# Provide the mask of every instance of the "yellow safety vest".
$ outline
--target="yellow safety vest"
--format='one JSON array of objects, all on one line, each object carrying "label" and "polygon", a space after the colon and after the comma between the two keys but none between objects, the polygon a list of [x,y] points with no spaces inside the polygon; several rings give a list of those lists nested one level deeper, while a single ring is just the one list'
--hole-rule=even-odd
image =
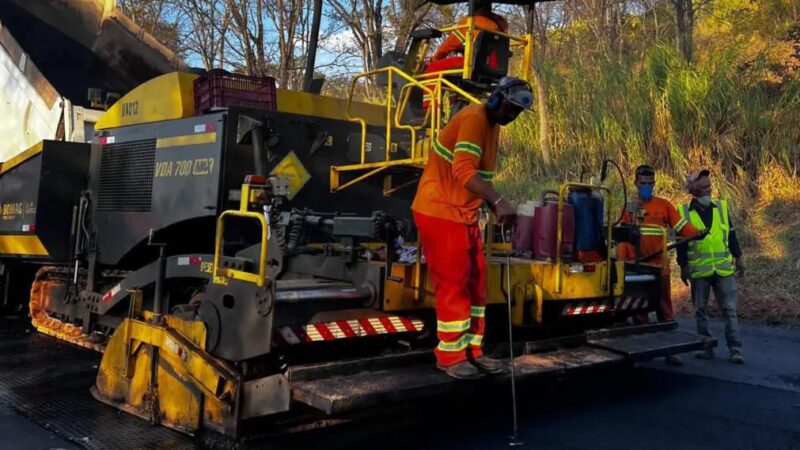
[{"label": "yellow safety vest", "polygon": [[[729,241],[730,225],[728,221],[728,209],[726,200],[713,200],[713,216],[711,228],[704,239],[693,241],[688,244],[688,265],[691,279],[706,278],[714,275],[727,276],[733,275],[734,271],[733,257],[729,248]],[[679,213],[683,219],[688,219],[691,224],[699,230],[707,229],[699,214],[695,210],[690,210],[690,205],[686,203],[679,206]]]}]

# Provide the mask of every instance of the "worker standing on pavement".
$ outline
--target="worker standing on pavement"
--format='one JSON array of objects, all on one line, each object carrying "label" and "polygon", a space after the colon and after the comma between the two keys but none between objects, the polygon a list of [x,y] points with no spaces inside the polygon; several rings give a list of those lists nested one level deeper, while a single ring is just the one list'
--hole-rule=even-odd
[{"label": "worker standing on pavement", "polygon": [[[737,305],[737,288],[734,273],[744,277],[745,271],[743,255],[732,223],[730,219],[727,200],[711,199],[712,186],[708,169],[689,174],[686,186],[688,191],[693,197],[690,203],[679,205],[679,214],[697,228],[708,230],[704,239],[678,246],[678,263],[681,268],[681,278],[685,284],[691,283],[691,295],[695,310],[698,335],[711,336],[708,323],[707,309],[711,290],[713,289],[716,300],[724,318],[727,344],[730,352],[730,361],[743,365],[744,361],[736,311]],[[712,359],[714,355],[713,349],[709,348],[695,355],[702,359]]]},{"label": "worker standing on pavement", "polygon": [[[660,230],[672,229],[682,237],[690,237],[697,234],[698,230],[685,219],[683,219],[670,201],[654,195],[656,179],[654,168],[648,165],[641,165],[635,169],[635,185],[638,191],[637,199],[633,202],[638,212],[633,214],[626,210],[623,216],[622,223],[633,224],[640,220],[642,226],[639,253],[639,257],[655,253],[664,248],[666,235]],[[658,321],[669,321],[674,320],[673,306],[671,299],[671,274],[668,257],[663,253],[644,262],[645,263],[660,266],[662,270],[660,296],[661,300],[656,311]],[[635,261],[637,257],[635,247],[629,243],[623,243],[618,246],[618,260]],[[670,355],[665,358],[667,363],[673,365],[679,365],[683,363],[678,355]],[[642,315],[636,319],[641,323],[649,322],[647,315]],[[636,216],[641,217],[638,221]]]},{"label": "worker standing on pavement", "polygon": [[457,113],[434,140],[433,147],[423,172],[412,208],[426,262],[434,283],[436,302],[437,328],[439,343],[435,350],[438,367],[452,377],[460,379],[478,378],[484,373],[498,373],[506,370],[503,363],[483,355],[482,346],[485,324],[486,284],[486,265],[481,234],[478,224],[479,207],[485,202],[493,209],[498,221],[507,222],[514,216],[516,208],[493,188],[491,182],[496,167],[498,142],[500,127],[513,121],[525,109],[531,108],[533,98],[530,85],[522,80],[506,76],[484,104],[470,104]]}]

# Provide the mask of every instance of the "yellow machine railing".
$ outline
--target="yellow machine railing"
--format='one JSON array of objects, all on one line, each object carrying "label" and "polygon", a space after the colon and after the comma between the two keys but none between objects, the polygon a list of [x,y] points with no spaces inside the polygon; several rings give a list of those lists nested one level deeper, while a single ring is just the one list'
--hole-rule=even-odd
[{"label": "yellow machine railing", "polygon": [[[469,17],[465,24],[439,29],[443,33],[455,32],[464,34],[464,63],[462,68],[426,73],[420,71],[430,47],[428,41],[422,45],[412,75],[397,67],[389,66],[358,74],[351,82],[346,109],[348,120],[357,123],[361,126],[359,160],[357,164],[330,167],[330,192],[338,192],[393,167],[404,166],[423,167],[427,160],[430,141],[437,138],[447,112],[441,108],[445,96],[454,95],[473,103],[480,103],[479,99],[445,77],[452,76],[470,79],[473,73],[474,36],[476,32],[483,32],[508,38],[512,48],[524,48],[521,78],[529,79],[533,45],[532,35],[514,35],[476,25],[473,17]],[[385,74],[387,83],[384,102],[381,106],[385,107],[384,154],[382,160],[367,162],[367,153],[371,150],[367,142],[367,119],[351,115],[351,108],[356,87],[359,80]],[[402,123],[402,118],[409,105],[412,92],[415,88],[421,90],[430,100],[425,116],[419,125]],[[401,159],[392,159],[391,154],[399,148],[399,143],[392,141],[393,130],[406,130],[410,135],[409,156]],[[394,81],[399,78],[406,82],[395,99]],[[358,173],[352,178],[343,182],[340,175],[345,172]],[[400,188],[387,186],[385,181],[384,194],[388,195]],[[429,146],[421,145],[417,135],[421,135],[429,140]]]},{"label": "yellow machine railing", "polygon": [[[260,287],[264,286],[266,282],[268,235],[269,225],[263,213],[259,213],[247,211],[229,210],[223,212],[217,219],[215,243],[214,256],[212,268],[212,278],[215,283],[224,284],[224,280],[228,278],[251,282]],[[225,219],[229,217],[235,217],[254,220],[258,221],[261,226],[261,246],[257,273],[221,267],[220,263],[222,256],[224,240]]]},{"label": "yellow machine railing", "polygon": [[[417,133],[423,129],[409,124],[401,124],[402,111],[395,105],[393,80],[396,76],[406,81],[406,86],[413,86],[418,88],[432,96],[435,92],[398,68],[390,66],[359,74],[355,77],[351,83],[346,110],[348,120],[361,124],[360,145],[360,163],[342,166],[332,166],[330,170],[331,182],[331,191],[335,192],[346,188],[393,166],[412,165],[424,165],[427,154],[418,147]],[[367,162],[367,123],[364,118],[352,116],[351,107],[356,86],[360,79],[374,76],[379,74],[386,74],[388,84],[384,106],[386,111],[385,120],[385,153],[383,161]],[[411,136],[409,157],[395,160],[390,159],[393,147],[399,145],[392,142],[392,135],[394,128],[408,131]],[[340,172],[367,171],[344,183],[340,183]],[[427,135],[432,136],[436,134],[433,121],[428,127]],[[433,104],[433,110],[437,111],[437,104]]]}]

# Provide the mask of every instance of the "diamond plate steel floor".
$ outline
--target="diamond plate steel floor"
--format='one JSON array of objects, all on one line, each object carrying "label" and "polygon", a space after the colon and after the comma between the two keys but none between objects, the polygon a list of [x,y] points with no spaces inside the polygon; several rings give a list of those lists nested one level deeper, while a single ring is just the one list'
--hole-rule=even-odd
[{"label": "diamond plate steel floor", "polygon": [[195,447],[195,441],[189,437],[159,426],[152,426],[138,418],[121,413],[95,400],[91,395],[89,389],[94,382],[100,354],[63,343],[30,330],[19,319],[0,319],[0,403],[64,438],[88,449],[140,449],[149,448],[172,449],[190,449]]}]

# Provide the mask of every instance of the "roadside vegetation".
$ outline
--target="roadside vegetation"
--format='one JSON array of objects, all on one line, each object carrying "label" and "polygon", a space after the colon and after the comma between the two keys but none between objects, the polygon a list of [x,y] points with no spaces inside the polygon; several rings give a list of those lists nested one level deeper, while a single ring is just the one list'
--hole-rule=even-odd
[{"label": "roadside vegetation", "polygon": [[[800,82],[795,71],[800,63],[800,25],[797,1],[717,1],[697,10],[692,61],[688,60],[675,43],[678,38],[669,3],[662,5],[663,11],[640,14],[625,21],[616,45],[596,44],[597,34],[577,22],[549,32],[548,47],[560,46],[538,61],[538,77],[546,87],[547,129],[540,128],[541,114],[530,114],[513,125],[503,139],[508,153],[499,178],[503,189],[518,200],[534,199],[542,189],[552,187],[562,180],[576,180],[584,174],[597,176],[602,158],[613,158],[623,166],[631,189],[633,167],[646,162],[658,169],[658,193],[678,203],[689,198],[682,188],[686,174],[704,167],[712,171],[717,194],[733,204],[734,223],[744,247],[748,269],[741,286],[740,314],[747,319],[800,323],[800,101]],[[687,290],[677,278],[674,287],[681,312],[692,313]],[[619,181],[609,183],[619,189]]]}]

